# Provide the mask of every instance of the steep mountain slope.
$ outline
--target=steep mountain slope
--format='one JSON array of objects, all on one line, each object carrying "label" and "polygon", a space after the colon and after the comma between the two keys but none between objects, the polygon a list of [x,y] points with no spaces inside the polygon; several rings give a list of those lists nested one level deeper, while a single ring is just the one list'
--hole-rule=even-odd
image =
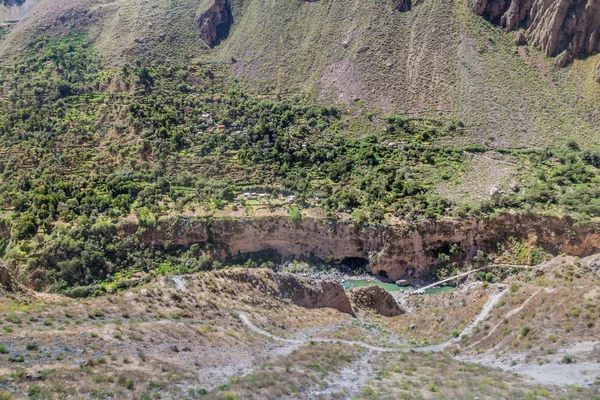
[{"label": "steep mountain slope", "polygon": [[[524,215],[527,221],[540,221],[541,215],[564,218],[565,224],[538,233],[542,239],[563,237],[577,221],[595,227],[600,210],[600,157],[595,121],[599,86],[594,81],[595,55],[560,69],[540,51],[514,42],[514,33],[507,33],[473,13],[472,5],[462,0],[427,0],[402,13],[397,2],[350,1],[161,1],[43,0],[0,41],[0,225],[0,254],[21,280],[38,288],[68,291],[75,285],[92,286],[138,267],[148,270],[170,266],[186,271],[218,267],[224,262],[276,262],[273,252],[328,263],[356,257],[389,278],[431,276],[485,260],[481,254],[515,236],[524,241],[527,230],[512,222]],[[399,242],[374,239],[375,246],[350,243],[347,249],[315,241],[311,230],[303,230],[303,221],[318,221],[317,231],[338,226],[358,232],[384,232],[376,224],[395,226],[401,232],[415,230],[446,217],[474,222],[488,218],[493,246],[456,235],[458,224],[448,223],[449,233],[407,243],[418,257],[398,251]],[[221,225],[240,230],[240,246],[230,246],[230,254],[217,254],[214,226]],[[281,231],[264,230],[276,236],[246,234],[242,227],[265,220],[273,217]],[[142,241],[148,235],[159,235],[162,223],[183,228],[163,240]],[[208,229],[206,237],[184,227],[201,220]],[[575,250],[539,244],[552,254]],[[508,229],[494,222],[508,220]]]},{"label": "steep mountain slope", "polygon": [[[584,90],[569,72],[556,69],[537,51],[518,52],[512,37],[491,26],[473,14],[468,2],[447,0],[424,1],[407,13],[399,13],[391,2],[347,1],[306,3],[292,1],[268,2],[248,1],[233,9],[235,22],[230,37],[223,43],[221,52],[236,59],[235,70],[242,76],[280,87],[310,88],[335,101],[350,102],[359,100],[387,111],[406,112],[411,115],[436,115],[453,116],[465,122],[472,135],[468,138],[494,147],[548,145],[568,132],[575,135],[592,134],[593,118],[576,109],[584,104],[579,93]],[[578,70],[577,75],[595,75],[595,66],[585,70]]]},{"label": "steep mountain slope", "polygon": [[64,34],[72,30],[88,33],[90,38],[108,65],[119,65],[126,61],[150,59],[155,61],[180,63],[201,53],[206,46],[198,34],[193,10],[197,5],[195,0],[162,1],[150,2],[138,0],[113,1],[97,0],[69,0],[63,1],[47,0],[42,2],[36,7],[18,24],[0,47],[0,53],[4,56],[18,56],[28,45],[32,41],[41,36],[51,36]]},{"label": "steep mountain slope", "polygon": [[110,65],[143,60],[186,63],[195,58],[225,64],[252,89],[260,93],[279,91],[316,93],[324,100],[369,107],[386,112],[406,113],[413,116],[437,116],[464,121],[467,134],[455,140],[464,143],[478,142],[491,147],[529,147],[548,146],[563,142],[566,133],[587,144],[596,144],[598,85],[595,81],[597,58],[579,60],[569,69],[557,69],[551,60],[533,48],[515,46],[513,35],[502,31],[475,14],[467,0],[430,0],[414,6],[407,12],[398,11],[396,3],[390,0],[382,2],[351,0],[307,2],[296,0],[199,1],[189,0],[146,2],[131,0],[111,2],[97,0],[65,1],[47,0],[38,6],[0,45],[0,52],[4,57],[17,54],[37,35],[63,33],[73,28],[86,31],[105,62]]}]

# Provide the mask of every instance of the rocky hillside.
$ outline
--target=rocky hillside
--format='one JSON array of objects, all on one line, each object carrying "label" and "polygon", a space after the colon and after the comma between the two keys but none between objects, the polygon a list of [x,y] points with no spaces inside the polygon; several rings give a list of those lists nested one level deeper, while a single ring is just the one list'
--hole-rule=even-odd
[{"label": "rocky hillside", "polygon": [[532,47],[516,48],[513,35],[491,25],[476,13],[498,23],[503,16],[508,30],[524,25],[529,27],[526,35],[532,45],[540,45],[548,55],[553,55],[571,46],[574,52],[595,49],[594,19],[574,9],[570,13],[580,19],[564,18],[570,25],[559,24],[560,16],[552,17],[553,7],[535,3],[534,13],[528,12],[524,1],[521,10],[491,2],[472,5],[465,0],[434,0],[419,2],[328,0],[313,2],[290,0],[264,2],[256,0],[189,0],[146,2],[135,0],[112,2],[96,0],[48,0],[36,7],[0,45],[2,57],[17,56],[37,35],[66,33],[70,29],[87,32],[106,64],[116,66],[141,60],[182,63],[199,59],[226,66],[231,74],[259,93],[288,91],[316,93],[326,101],[418,116],[439,116],[461,120],[467,126],[461,141],[484,143],[491,147],[551,145],[564,138],[564,131],[587,143],[595,143],[597,103],[600,87],[594,82],[597,62],[595,56],[579,60],[565,70],[554,67],[554,62]]},{"label": "rocky hillside", "polygon": [[[548,56],[555,56],[562,52],[566,54],[560,60],[577,56],[584,56],[592,54],[600,49],[600,40],[598,36],[598,26],[600,22],[600,11],[598,5],[591,1],[536,0],[518,1],[497,1],[477,0],[474,5],[475,12],[493,23],[498,24],[510,31],[522,28],[526,30],[525,36],[533,44],[540,47]],[[525,44],[522,40],[520,44]]]}]

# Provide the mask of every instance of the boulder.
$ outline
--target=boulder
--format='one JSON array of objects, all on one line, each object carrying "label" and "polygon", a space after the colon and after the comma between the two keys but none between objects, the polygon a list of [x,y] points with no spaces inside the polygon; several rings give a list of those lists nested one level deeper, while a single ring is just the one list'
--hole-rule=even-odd
[{"label": "boulder", "polygon": [[569,64],[573,61],[574,57],[571,53],[567,50],[558,55],[555,60],[554,63],[557,67],[562,68],[566,67]]},{"label": "boulder", "polygon": [[527,44],[527,40],[523,31],[518,31],[515,37],[515,39],[514,41],[516,46],[522,46]]},{"label": "boulder", "polygon": [[394,283],[398,286],[410,286],[410,281],[409,281],[405,279],[401,279],[399,280],[398,280]]},{"label": "boulder", "polygon": [[387,317],[402,315],[404,312],[390,293],[379,286],[373,285],[350,289],[347,293],[355,313],[360,316],[362,316],[375,313]]}]

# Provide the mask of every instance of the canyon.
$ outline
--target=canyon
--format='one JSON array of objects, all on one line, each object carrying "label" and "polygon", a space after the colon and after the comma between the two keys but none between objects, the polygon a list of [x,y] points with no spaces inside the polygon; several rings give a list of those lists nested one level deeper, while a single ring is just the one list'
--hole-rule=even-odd
[{"label": "canyon", "polygon": [[[160,221],[160,229],[147,229],[142,235],[142,239],[147,245],[159,246],[168,241],[185,248],[195,243],[211,243],[215,249],[215,258],[225,262],[232,262],[254,253],[273,252],[280,261],[298,259],[338,263],[348,259],[363,259],[371,273],[395,280],[405,278],[429,279],[435,276],[438,253],[455,244],[460,250],[452,259],[461,263],[470,262],[479,250],[485,252],[497,250],[497,244],[510,238],[531,239],[551,254],[565,253],[571,255],[584,257],[600,251],[600,234],[596,223],[577,225],[572,219],[547,216],[510,214],[481,219],[467,218],[460,220],[447,218],[412,226],[408,223],[395,225],[362,225],[346,222],[305,218],[297,223],[292,223],[285,217],[270,217],[251,219],[210,219],[170,218]],[[122,236],[136,233],[137,225],[129,223],[120,226]]]}]

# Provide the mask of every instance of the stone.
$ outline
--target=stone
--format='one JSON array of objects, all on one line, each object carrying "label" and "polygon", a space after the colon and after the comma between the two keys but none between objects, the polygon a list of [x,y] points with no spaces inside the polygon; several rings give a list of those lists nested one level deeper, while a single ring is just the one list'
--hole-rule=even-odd
[{"label": "stone", "polygon": [[527,40],[523,31],[518,31],[515,37],[515,45],[520,46],[527,45]]},{"label": "stone", "polygon": [[410,282],[409,281],[404,279],[399,279],[401,280],[398,280],[394,283],[398,286],[410,286]]},{"label": "stone", "polygon": [[574,57],[571,53],[567,50],[558,55],[555,60],[554,63],[557,67],[562,68],[566,67],[569,64],[573,61]]},{"label": "stone", "polygon": [[354,315],[350,301],[342,285],[336,281],[320,281],[310,278],[303,278],[297,277],[291,274],[277,274],[272,277],[278,283],[279,296],[285,298],[289,298],[295,305],[311,309],[322,308],[332,308],[341,312]]},{"label": "stone", "polygon": [[404,312],[390,293],[386,290],[379,286],[373,285],[361,287],[351,289],[347,293],[356,315],[363,315],[373,313],[388,317],[392,317],[404,314]]}]

